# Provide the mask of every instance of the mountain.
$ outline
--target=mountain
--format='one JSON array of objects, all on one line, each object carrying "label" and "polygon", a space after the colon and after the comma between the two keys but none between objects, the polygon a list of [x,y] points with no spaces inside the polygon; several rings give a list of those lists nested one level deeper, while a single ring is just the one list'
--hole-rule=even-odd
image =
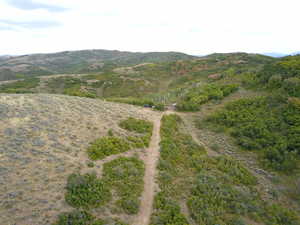
[{"label": "mountain", "polygon": [[275,52],[263,53],[263,55],[265,55],[278,58],[283,57],[290,55],[295,55],[300,54],[300,51],[296,51],[298,52],[293,52],[289,54],[285,53],[279,53]]},{"label": "mountain", "polygon": [[278,58],[281,57],[287,56],[288,55],[284,53],[272,52],[266,52],[268,53],[263,53],[263,55],[265,55]]},{"label": "mountain", "polygon": [[31,76],[36,76],[67,73],[67,74],[76,73],[97,72],[113,68],[118,66],[133,65],[144,63],[163,62],[195,58],[194,56],[190,56],[182,53],[172,52],[152,52],[146,53],[103,50],[84,50],[80,51],[70,51],[48,54],[36,54],[19,56],[6,58],[4,56],[0,62],[0,80],[4,80],[20,78]]},{"label": "mountain", "polygon": [[290,55],[299,55],[300,53],[300,51],[296,51],[298,52],[294,52]]}]

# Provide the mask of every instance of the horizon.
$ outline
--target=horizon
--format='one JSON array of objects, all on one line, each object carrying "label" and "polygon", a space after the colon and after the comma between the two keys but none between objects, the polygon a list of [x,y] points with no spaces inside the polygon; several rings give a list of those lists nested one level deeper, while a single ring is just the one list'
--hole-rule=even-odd
[{"label": "horizon", "polygon": [[277,52],[273,51],[263,52],[247,52],[243,51],[223,52],[212,52],[205,54],[200,54],[202,53],[196,54],[190,54],[185,52],[175,51],[134,51],[128,50],[108,49],[101,49],[91,48],[93,49],[88,49],[68,50],[68,49],[57,51],[41,52],[37,52],[18,54],[0,54],[0,56],[18,57],[23,56],[29,55],[44,54],[54,54],[66,52],[86,51],[100,50],[109,51],[129,52],[134,53],[161,53],[174,52],[186,54],[188,55],[202,57],[207,56],[213,54],[227,54],[240,53],[255,54],[259,54],[274,57],[282,57],[296,54],[300,54],[300,51],[294,50],[296,51],[288,52]]}]

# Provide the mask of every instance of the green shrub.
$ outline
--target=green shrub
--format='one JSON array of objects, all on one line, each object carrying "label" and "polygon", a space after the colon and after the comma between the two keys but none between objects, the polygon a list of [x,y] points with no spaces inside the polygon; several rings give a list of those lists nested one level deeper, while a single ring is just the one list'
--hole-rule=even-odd
[{"label": "green shrub", "polygon": [[104,164],[103,173],[103,180],[107,183],[110,188],[115,191],[118,198],[116,202],[117,206],[123,210],[127,214],[134,214],[138,213],[140,203],[139,199],[143,190],[143,186],[144,184],[143,180],[144,174],[144,166],[143,161],[135,158],[130,158],[120,157],[120,158]]},{"label": "green shrub", "polygon": [[152,133],[153,125],[151,122],[145,120],[137,119],[131,117],[127,119],[120,122],[119,125],[122,128],[127,130],[132,131],[143,134],[146,133]]},{"label": "green shrub", "polygon": [[114,102],[117,102],[122,103],[135,105],[139,106],[143,106],[152,107],[156,110],[160,111],[164,111],[165,109],[165,108],[164,104],[160,103],[150,99],[139,97],[141,98],[133,97],[119,98],[113,97],[115,98],[107,98],[106,100]]},{"label": "green shrub", "polygon": [[111,194],[109,190],[104,182],[97,178],[95,174],[87,174],[83,175],[77,174],[72,174],[68,177],[67,188],[66,186],[67,191],[65,197],[67,203],[76,208],[96,208],[101,206],[107,203],[111,198]]},{"label": "green shrub", "polygon": [[173,114],[163,116],[160,131],[161,138],[160,147],[161,147],[160,154],[160,159],[158,167],[159,171],[159,177],[158,179],[161,192],[156,195],[154,205],[154,211],[151,218],[151,225],[169,224],[184,225],[188,225],[189,223],[181,211],[178,201],[188,195],[191,183],[190,182],[196,171],[196,167],[194,167],[194,161],[206,153],[203,147],[196,144],[190,135],[182,132],[180,128],[183,122],[178,115]]},{"label": "green shrub", "polygon": [[149,146],[151,139],[151,134],[145,134],[147,135],[139,136],[129,136],[126,138],[129,142],[132,148],[140,148],[149,147]]},{"label": "green shrub", "polygon": [[199,110],[201,105],[211,100],[219,100],[224,98],[225,97],[238,90],[238,85],[234,84],[221,85],[213,84],[209,84],[207,85],[202,86],[195,88],[191,88],[182,98],[178,103],[176,107],[178,110],[183,111],[197,111]]},{"label": "green shrub", "polygon": [[56,222],[52,225],[129,225],[119,220],[113,219],[104,220],[100,219],[95,219],[95,217],[89,213],[85,211],[76,211],[78,210],[66,213],[64,213],[60,214],[57,222]]},{"label": "green shrub", "polygon": [[237,143],[245,149],[252,150],[257,150],[263,153],[265,165],[274,169],[289,172],[296,169],[298,160],[300,141],[299,137],[300,133],[300,109],[297,98],[290,98],[287,102],[285,97],[274,95],[270,97],[243,99],[232,102],[226,105],[223,109],[209,117],[207,120],[218,126],[225,126],[232,129],[230,133],[236,139]]},{"label": "green shrub", "polygon": [[300,97],[300,78],[296,77],[292,77],[292,78],[285,79],[283,82],[283,87],[287,93],[291,96],[298,97]]},{"label": "green shrub", "polygon": [[19,81],[18,81],[11,83],[0,85],[0,93],[33,93],[34,91],[32,89],[37,87],[39,85],[40,79],[38,78],[30,78]]},{"label": "green shrub", "polygon": [[177,202],[176,202],[171,199],[166,198],[162,192],[160,192],[160,193],[156,195],[154,201],[154,205],[155,213],[152,214],[151,221],[150,225],[170,224],[175,225],[190,225],[185,217],[181,212],[180,207]]},{"label": "green shrub", "polygon": [[216,168],[221,171],[227,174],[232,179],[233,183],[247,185],[256,185],[257,181],[256,177],[251,174],[248,170],[235,160],[227,157],[216,157]]},{"label": "green shrub", "polygon": [[[60,214],[57,222],[52,225],[93,225],[92,220],[93,222],[94,217],[92,215],[85,211],[76,211],[78,210],[66,213],[64,213]],[[101,224],[102,223],[98,224],[101,225]],[[95,223],[94,225],[96,225]]]},{"label": "green shrub", "polygon": [[120,138],[113,136],[109,136],[111,137],[105,137],[98,139],[92,143],[88,149],[87,148],[88,155],[90,159],[95,160],[102,159],[108,156],[115,154],[117,154],[130,150],[130,146],[128,142]]},{"label": "green shrub", "polygon": [[135,148],[141,148],[148,147],[151,139],[153,127],[153,123],[149,122],[149,121],[137,119],[131,117],[127,119],[120,122],[119,125],[120,127],[129,131],[135,132],[139,134],[141,134],[144,136],[128,136],[127,139],[134,149]]}]

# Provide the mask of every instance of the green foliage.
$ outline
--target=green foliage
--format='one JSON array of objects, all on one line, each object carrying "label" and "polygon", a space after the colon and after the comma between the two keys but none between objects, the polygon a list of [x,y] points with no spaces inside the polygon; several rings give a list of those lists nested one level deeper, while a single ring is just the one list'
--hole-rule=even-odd
[{"label": "green foliage", "polygon": [[248,150],[258,150],[262,152],[264,156],[266,165],[278,170],[286,171],[290,171],[297,168],[297,159],[299,154],[300,138],[300,125],[299,121],[300,109],[297,105],[298,99],[291,99],[288,101],[280,96],[272,96],[267,98],[261,98],[243,99],[227,104],[224,109],[209,117],[209,121],[215,124],[225,126],[231,128],[231,135],[235,137],[239,145]]},{"label": "green foliage", "polygon": [[[214,157],[208,156],[204,153],[204,149],[194,143],[190,136],[181,132],[182,121],[178,115],[168,115],[163,117],[161,128],[161,157],[159,165],[159,184],[161,192],[156,195],[154,205],[154,210],[151,220],[151,225],[170,224],[189,224],[184,216],[181,212],[179,202],[187,204],[191,218],[193,219],[195,224],[219,225],[239,225],[248,224],[249,219],[256,223],[271,224],[269,225],[299,224],[299,219],[295,213],[288,209],[283,210],[281,206],[276,204],[270,205],[262,199],[256,187],[257,183],[256,177],[249,172],[245,167],[234,159],[222,156]],[[240,117],[242,121],[243,116]]]},{"label": "green foliage", "polygon": [[94,94],[89,92],[83,91],[76,89],[68,89],[64,91],[65,96],[66,95],[75,96],[82,97],[91,98],[95,98],[98,97]]},{"label": "green foliage", "polygon": [[86,211],[80,211],[76,210],[71,212],[65,213],[61,213],[59,216],[58,220],[52,225],[129,225],[119,220],[112,219],[106,220],[99,219],[95,219],[95,217],[88,212]]},{"label": "green foliage", "polygon": [[132,148],[140,148],[149,147],[150,142],[151,138],[151,133],[147,133],[149,134],[146,134],[142,136],[127,136],[126,138]]},{"label": "green foliage", "polygon": [[67,190],[65,197],[67,203],[76,208],[96,208],[101,206],[108,202],[111,198],[111,194],[109,190],[104,182],[97,178],[95,174],[87,174],[83,175],[77,174],[71,174],[68,179],[66,190]]},{"label": "green foliage", "polygon": [[151,225],[169,224],[184,225],[188,225],[187,219],[185,217],[181,212],[178,202],[187,195],[189,194],[190,184],[190,178],[192,178],[197,170],[193,162],[204,154],[205,152],[204,148],[198,145],[193,141],[191,136],[180,131],[180,126],[182,125],[182,121],[180,117],[174,114],[163,116],[161,128],[160,132],[161,136],[161,143],[160,160],[158,168],[159,170],[159,184],[161,192],[157,194],[155,198],[154,211],[151,220]]},{"label": "green foliage", "polygon": [[130,150],[130,146],[128,142],[121,138],[113,136],[109,136],[107,137],[103,137],[96,140],[92,143],[91,144],[87,150],[88,155],[90,159],[95,160],[103,159],[104,158],[110,155],[117,154]]},{"label": "green foliage", "polygon": [[227,178],[227,173],[220,173],[216,171],[211,171],[204,167],[203,170],[199,173],[194,187],[187,203],[192,217],[198,224],[204,224],[211,225],[220,224],[224,225],[239,224],[243,224],[241,218],[238,223],[236,219],[238,215],[242,216],[246,216],[254,221],[261,222],[272,225],[299,224],[299,219],[296,214],[292,211],[275,204],[273,205],[269,205],[263,201],[256,190],[243,185],[238,187],[232,185],[231,180]]},{"label": "green foliage", "polygon": [[139,134],[141,134],[144,136],[128,136],[127,139],[131,144],[133,148],[134,147],[139,148],[148,147],[151,139],[153,127],[153,125],[151,122],[144,120],[136,119],[131,117],[127,119],[120,122],[119,125],[120,127],[129,131],[135,132]]},{"label": "green foliage", "polygon": [[256,75],[259,80],[261,85],[266,86],[272,90],[278,90],[280,87],[287,95],[295,97],[300,97],[300,55],[295,56],[291,56],[285,57],[276,62],[270,63],[265,65],[263,69],[256,74]]},{"label": "green foliage", "polygon": [[144,98],[140,98],[129,97],[125,98],[107,98],[106,100],[114,102],[117,102],[122,103],[135,105],[140,106],[154,107],[154,109],[160,111],[164,111],[165,109],[165,108],[164,104],[157,102],[154,101],[149,99]]},{"label": "green foliage", "polygon": [[154,208],[155,212],[152,216],[150,225],[166,224],[179,225],[189,225],[188,221],[187,220],[180,210],[180,207],[177,202],[176,202],[170,198],[166,198],[165,194],[161,192],[155,196],[154,204]]},{"label": "green foliage", "polygon": [[129,158],[121,157],[105,164],[103,169],[104,175],[103,180],[108,184],[111,189],[115,191],[118,197],[116,203],[125,213],[130,214],[134,214],[138,213],[140,203],[139,199],[143,190],[143,186],[144,184],[143,180],[144,174],[144,165],[142,161],[135,158]]},{"label": "green foliage", "polygon": [[300,97],[300,74],[298,79],[298,77],[294,77],[285,79],[282,85],[284,89],[288,94],[288,95],[298,97]]},{"label": "green foliage", "polygon": [[215,100],[222,99],[232,93],[238,90],[238,86],[235,84],[220,85],[214,84],[209,84],[207,85],[206,85],[190,89],[183,97],[176,107],[178,110],[183,111],[197,111],[200,109],[200,105],[214,99]]},{"label": "green foliage", "polygon": [[127,119],[120,122],[119,125],[122,128],[127,130],[132,131],[143,134],[146,133],[152,133],[153,125],[151,122],[145,120],[137,119],[131,117]]},{"label": "green foliage", "polygon": [[33,93],[32,89],[38,86],[40,81],[38,78],[30,78],[28,79],[27,79],[15,82],[2,85],[0,85],[0,93]]},{"label": "green foliage", "polygon": [[[66,213],[64,213],[60,214],[57,222],[52,225],[97,225],[92,223],[92,222],[94,218],[91,214],[85,211],[76,211],[78,210]],[[101,225],[101,223],[98,224]]]},{"label": "green foliage", "polygon": [[216,157],[216,162],[215,164],[217,169],[225,173],[231,178],[233,183],[247,185],[253,185],[257,184],[257,180],[255,176],[252,175],[248,170],[235,160],[231,159],[227,157]]}]

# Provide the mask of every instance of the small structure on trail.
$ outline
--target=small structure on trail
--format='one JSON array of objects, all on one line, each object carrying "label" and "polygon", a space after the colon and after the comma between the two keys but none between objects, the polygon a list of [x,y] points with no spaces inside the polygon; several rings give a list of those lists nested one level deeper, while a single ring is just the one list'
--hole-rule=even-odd
[{"label": "small structure on trail", "polygon": [[153,106],[149,104],[144,104],[144,107],[147,108],[153,108]]}]

